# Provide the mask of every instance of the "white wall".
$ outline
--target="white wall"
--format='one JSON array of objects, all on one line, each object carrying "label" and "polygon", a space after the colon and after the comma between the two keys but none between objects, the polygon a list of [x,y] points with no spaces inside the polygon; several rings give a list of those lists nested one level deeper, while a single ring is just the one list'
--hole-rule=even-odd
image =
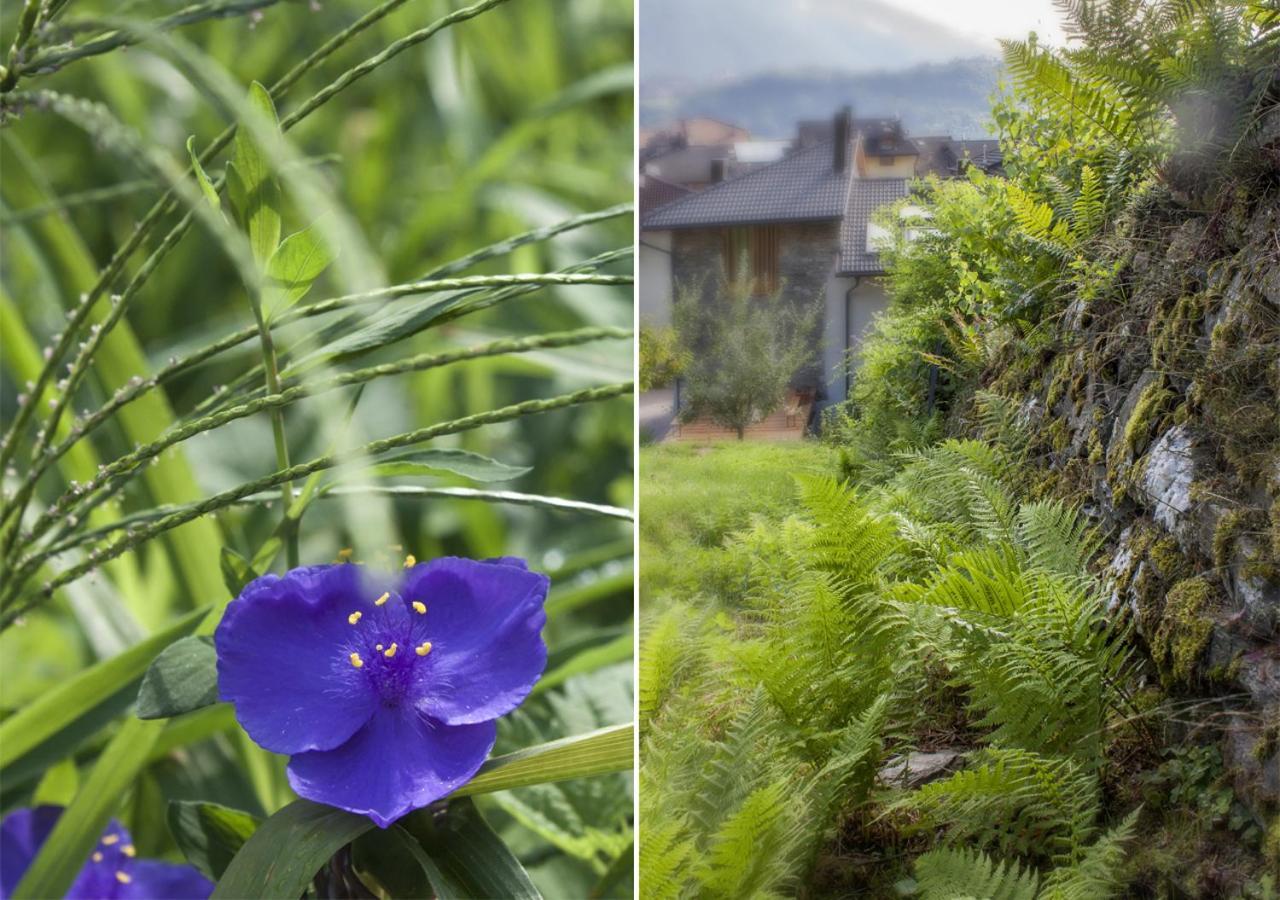
[{"label": "white wall", "polygon": [[671,231],[641,231],[640,238],[638,281],[639,317],[642,325],[668,326],[672,321],[672,298],[673,292],[671,258],[672,236]]},{"label": "white wall", "polygon": [[[820,405],[825,406],[845,400],[846,379],[844,368],[846,346],[856,353],[875,315],[887,306],[887,297],[879,280],[865,277],[861,279],[834,277],[827,282],[822,358],[825,375],[826,400]],[[846,344],[846,325],[849,330]],[[856,282],[857,287],[848,293]]]}]

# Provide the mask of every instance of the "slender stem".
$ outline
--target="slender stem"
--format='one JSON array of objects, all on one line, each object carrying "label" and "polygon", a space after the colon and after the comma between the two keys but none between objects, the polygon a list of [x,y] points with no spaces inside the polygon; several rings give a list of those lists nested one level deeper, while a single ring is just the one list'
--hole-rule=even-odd
[{"label": "slender stem", "polygon": [[[93,29],[108,32],[81,45],[51,50],[39,54],[19,68],[17,75],[21,77],[30,73],[49,74],[77,60],[102,54],[138,43],[142,38],[134,33],[98,23],[91,19],[66,21],[65,29],[83,31]],[[160,30],[167,30],[218,18],[227,18],[259,10],[276,4],[281,0],[224,0],[220,2],[194,4],[156,21],[149,27]]]},{"label": "slender stem", "polygon": [[[177,208],[174,192],[169,189],[151,208],[138,223],[133,233],[112,256],[78,307],[73,310],[67,327],[57,341],[31,392],[32,396],[42,396],[66,353],[81,335],[92,308],[123,269],[126,262],[144,242],[158,223]],[[387,0],[327,41],[288,72],[268,90],[276,101],[305,74],[366,29],[403,4],[407,0]],[[11,461],[32,414],[32,404],[24,404],[18,411],[0,443],[0,471]],[[185,232],[190,223],[190,215],[177,224],[126,288],[126,292],[138,289],[155,268],[151,263],[166,254]],[[207,166],[235,135],[235,125],[225,129],[201,154],[200,162]],[[7,78],[10,73],[0,73],[0,80]]]},{"label": "slender stem", "polygon": [[436,368],[458,362],[514,353],[566,347],[602,339],[627,339],[633,334],[628,330],[604,327],[590,327],[571,331],[511,339],[504,339],[473,347],[433,354],[423,354],[338,375],[323,381],[299,384],[272,395],[261,397],[173,428],[157,439],[102,467],[91,482],[59,498],[32,527],[27,537],[28,541],[39,539],[56,522],[74,511],[84,512],[85,504],[92,504],[102,491],[109,489],[169,447],[202,433],[265,410],[276,410],[304,398],[385,377]]},{"label": "slender stem", "polygon": [[[0,630],[7,628],[20,616],[50,596],[56,590],[77,580],[107,562],[160,534],[231,505],[248,496],[341,464],[345,459],[369,457],[402,447],[422,443],[441,436],[472,430],[481,426],[516,419],[524,416],[582,404],[607,400],[630,394],[634,390],[631,381],[578,391],[550,398],[531,400],[441,423],[367,443],[348,455],[327,454],[214,495],[154,522],[147,524],[89,555],[79,563],[55,576],[29,602],[7,610],[0,619]],[[38,552],[22,559],[15,576],[8,581],[0,598],[0,608],[10,607],[9,602],[51,554]]]},{"label": "slender stem", "polygon": [[[632,275],[536,273],[459,278],[399,285],[368,293],[342,296],[299,306],[284,313],[268,324],[271,329],[303,319],[333,312],[348,304],[352,305],[405,295],[457,289],[520,285],[625,285],[635,282]],[[259,334],[258,326],[254,325],[240,329],[185,357],[172,359],[150,378],[129,384],[73,428],[67,438],[35,461],[23,481],[33,484],[77,442],[111,419],[118,410],[147,392],[222,353],[243,344]],[[0,511],[0,523],[8,520],[12,510]]]},{"label": "slender stem", "polygon": [[[260,300],[255,298],[251,304],[259,333],[268,392],[273,395],[281,394],[276,351],[270,328],[263,315]],[[286,482],[281,485],[282,505],[282,527],[288,569],[296,568],[299,564],[298,530],[295,523],[291,523],[288,514],[292,499],[292,482]],[[271,410],[272,429],[278,470],[287,470],[290,466],[284,411],[281,406]]]}]

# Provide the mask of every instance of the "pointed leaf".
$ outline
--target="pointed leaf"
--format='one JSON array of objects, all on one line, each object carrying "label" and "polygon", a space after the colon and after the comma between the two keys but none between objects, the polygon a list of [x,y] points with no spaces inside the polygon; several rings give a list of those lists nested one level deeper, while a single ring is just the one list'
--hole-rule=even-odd
[{"label": "pointed leaf", "polygon": [[633,724],[629,723],[559,740],[494,758],[486,762],[472,780],[457,790],[453,796],[466,796],[574,778],[633,769]]},{"label": "pointed leaf", "polygon": [[201,163],[194,149],[194,136],[189,136],[186,145],[195,175],[201,189],[211,206],[216,210],[221,210],[221,202],[217,192],[213,186]]},{"label": "pointed leaf", "polygon": [[407,833],[425,853],[417,858],[423,866],[439,900],[501,897],[516,900],[533,900],[541,896],[518,860],[487,823],[469,798],[449,800],[444,815],[430,808],[415,812],[399,822],[398,827]]},{"label": "pointed leaf", "polygon": [[369,818],[305,800],[297,800],[271,816],[260,825],[227,866],[212,895],[215,900],[258,900],[262,898],[301,897],[315,875],[336,852],[376,826]]},{"label": "pointed leaf", "polygon": [[213,803],[186,801],[172,801],[168,807],[168,824],[175,841],[189,863],[215,881],[220,878],[236,854],[260,826],[261,820],[247,812]]},{"label": "pointed leaf", "polygon": [[[279,245],[281,228],[279,191],[271,172],[269,161],[249,129],[242,125],[237,129],[231,163],[240,179],[238,211],[240,220],[244,223],[256,259],[265,265]],[[278,118],[269,94],[261,84],[254,82],[251,86],[248,100],[251,107],[268,122],[278,129]]]},{"label": "pointed leaf", "polygon": [[267,284],[264,291],[263,312],[267,319],[290,307],[309,291],[313,282],[328,266],[334,258],[313,228],[307,228],[288,236],[273,253],[266,265]]},{"label": "pointed leaf", "polygon": [[225,545],[221,551],[220,564],[225,586],[233,597],[238,595],[248,583],[255,579],[258,575],[251,562],[241,554]]},{"label": "pointed leaf", "polygon": [[368,470],[383,476],[401,476],[455,474],[479,482],[496,482],[514,479],[531,471],[529,467],[511,466],[482,455],[463,450],[431,448],[400,453],[378,458]]},{"label": "pointed leaf", "polygon": [[218,701],[216,655],[212,639],[202,634],[179,640],[164,650],[147,671],[140,686],[136,715],[141,719],[169,718],[214,704]]}]

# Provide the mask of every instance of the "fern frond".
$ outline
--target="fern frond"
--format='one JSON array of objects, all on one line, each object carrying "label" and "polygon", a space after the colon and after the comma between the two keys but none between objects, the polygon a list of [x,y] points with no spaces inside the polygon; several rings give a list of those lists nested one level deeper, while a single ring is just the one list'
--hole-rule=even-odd
[{"label": "fern frond", "polygon": [[1041,900],[1104,900],[1116,896],[1121,884],[1121,869],[1125,859],[1126,845],[1134,836],[1140,810],[1134,810],[1116,827],[1102,836],[1093,844],[1082,851],[1081,858],[1072,865],[1055,869],[1046,877]]},{"label": "fern frond", "polygon": [[1059,501],[1049,500],[1021,504],[1017,514],[1017,537],[1019,546],[1024,550],[1032,567],[1070,579],[1078,579],[1085,575],[1087,566],[1100,547],[1101,537],[1075,509]]},{"label": "fern frond", "polygon": [[940,848],[923,854],[915,861],[914,870],[921,900],[956,900],[960,898],[982,898],[986,900],[1036,900],[1039,882],[1039,878],[1033,870],[1021,868],[1017,863],[1000,864],[981,851],[958,848]]},{"label": "fern frond", "polygon": [[708,853],[697,869],[697,880],[708,896],[733,900],[748,897],[780,896],[782,884],[792,875],[793,860],[789,851],[794,845],[797,834],[787,783],[776,781],[753,791],[736,810],[727,817],[712,839]]},{"label": "fern frond", "polygon": [[685,892],[688,872],[694,853],[694,847],[685,834],[680,820],[664,822],[645,822],[643,839],[640,843],[640,878],[644,886],[645,896],[654,900],[678,900]]},{"label": "fern frond", "polygon": [[931,783],[894,803],[892,808],[910,810],[921,818],[910,830],[945,826],[947,843],[970,843],[1025,855],[1047,854],[1051,857],[1064,858],[1091,836],[1098,805],[1098,780],[1071,761],[1021,750],[991,749],[980,754],[974,765],[941,781]]}]

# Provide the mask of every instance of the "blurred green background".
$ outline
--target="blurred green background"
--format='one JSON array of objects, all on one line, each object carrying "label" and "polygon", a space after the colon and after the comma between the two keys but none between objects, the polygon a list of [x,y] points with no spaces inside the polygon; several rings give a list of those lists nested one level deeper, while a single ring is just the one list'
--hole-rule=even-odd
[{"label": "blurred green background", "polygon": [[[365,275],[373,283],[399,284],[499,239],[631,200],[633,148],[631,0],[514,0],[416,46],[355,84],[287,134],[367,241],[383,270]],[[359,522],[372,515],[390,538],[421,559],[442,555],[519,555],[553,576],[550,670],[590,648],[614,647],[594,669],[542,692],[503,725],[498,751],[631,719],[631,662],[621,636],[631,634],[631,525],[618,519],[454,499],[371,499],[313,503],[300,532],[302,564],[329,562],[346,546],[369,548]],[[0,413],[7,428],[24,379],[14,349],[21,338],[46,346],[79,293],[76,274],[101,268],[162,191],[146,174],[53,115],[29,109],[0,129],[0,286],[27,333],[1,335]],[[166,541],[154,541],[123,568],[116,565],[66,588],[53,602],[0,636],[0,703],[6,716],[91,663],[114,655],[184,611],[226,597],[222,583],[193,586],[180,576]],[[362,442],[508,404],[631,378],[631,342],[605,341],[566,350],[484,360],[369,384],[346,431]],[[494,487],[626,507],[632,506],[632,403],[628,397],[498,424],[432,443],[472,450],[532,471]],[[481,805],[548,896],[586,895],[630,843],[630,777],[612,776],[500,794]],[[266,814],[289,799],[282,761],[249,746],[224,709],[174,733],[120,809],[143,855],[175,855],[164,821],[165,800],[204,798]],[[184,164],[186,138],[203,148],[228,122],[166,54],[136,45],[23,81],[22,89],[50,89],[99,101],[152,145]],[[127,322],[151,369],[253,321],[233,265],[197,227],[164,261],[133,303]],[[258,14],[202,23],[176,31],[239,84],[270,83],[373,5],[355,0],[269,4]],[[541,290],[380,351],[360,365],[489,339],[633,321],[630,287],[576,286]],[[106,718],[0,772],[4,810],[38,799],[65,801],[125,710],[127,697]],[[212,494],[276,469],[269,420],[259,414],[181,445],[201,496]],[[631,215],[622,215],[481,263],[464,274],[552,271],[631,243]],[[462,4],[414,0],[379,22],[309,74],[278,103],[281,115],[359,61]],[[349,397],[330,394],[288,410],[289,441],[295,461],[326,452]],[[167,399],[180,418],[256,361],[259,347],[251,342],[171,384]],[[250,556],[279,520],[279,504],[239,507],[216,516],[225,544]],[[67,16],[126,15],[153,21],[188,5],[180,2],[85,2],[72,2]],[[130,449],[129,435],[111,424],[93,437],[97,457],[107,461]],[[111,391],[109,380],[90,378],[74,409],[93,409]],[[20,3],[6,2],[0,15],[0,46],[9,47]],[[125,497],[124,511],[150,508],[157,500],[141,481]],[[45,503],[65,489],[65,470],[40,484]],[[308,299],[343,293],[326,274]],[[429,484],[469,484],[443,476]],[[608,271],[631,272],[627,259]]]}]

